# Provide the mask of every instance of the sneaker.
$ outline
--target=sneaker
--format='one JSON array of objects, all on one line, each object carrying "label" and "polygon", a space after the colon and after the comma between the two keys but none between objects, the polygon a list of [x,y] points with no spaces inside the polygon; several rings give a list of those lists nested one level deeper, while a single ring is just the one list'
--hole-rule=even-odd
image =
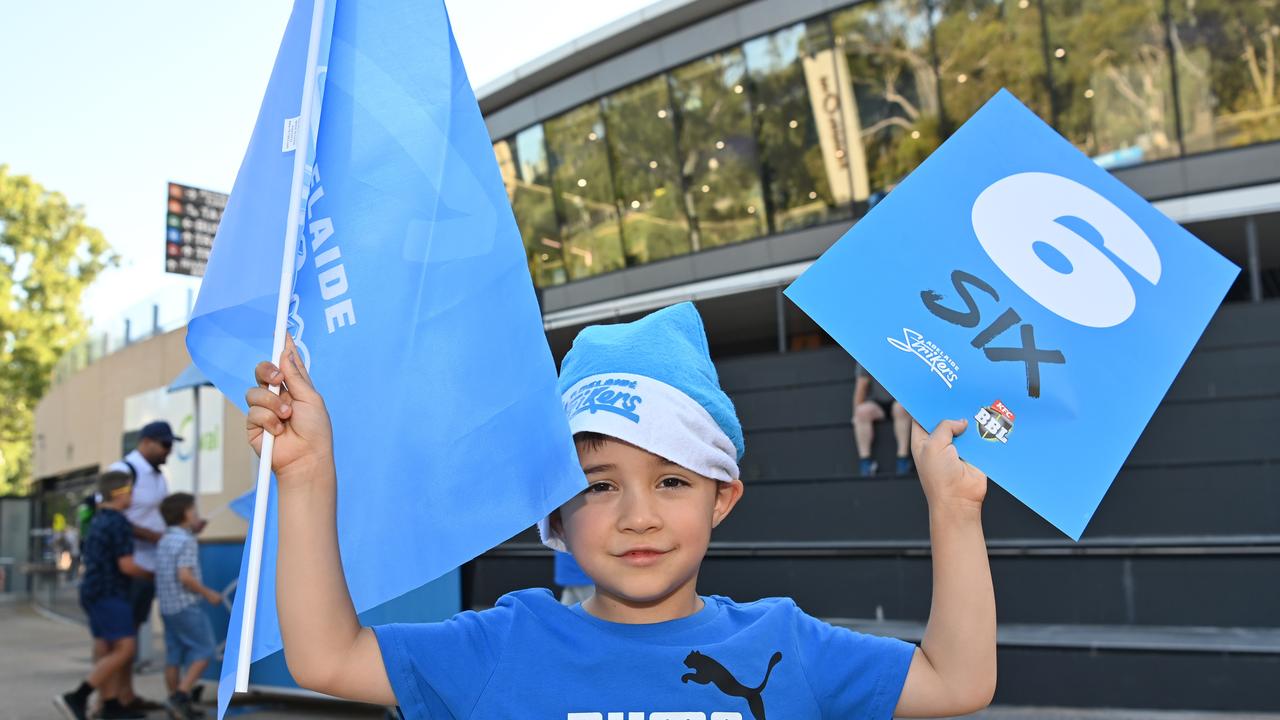
[{"label": "sneaker", "polygon": [[146,718],[146,712],[135,708],[133,704],[126,706],[114,700],[104,702],[101,713],[98,717],[104,720],[142,720]]},{"label": "sneaker", "polygon": [[192,704],[198,704],[202,702],[202,696],[205,686],[198,684],[191,689],[189,694]]},{"label": "sneaker", "polygon": [[869,477],[875,475],[878,469],[878,464],[875,460],[868,458],[859,460],[859,472],[862,477]]},{"label": "sneaker", "polygon": [[184,692],[178,691],[169,696],[165,706],[168,715],[171,720],[188,720],[191,716],[191,704],[190,697]]},{"label": "sneaker", "polygon": [[913,463],[911,456],[906,457],[898,457],[896,460],[896,473],[901,476],[911,474]]},{"label": "sneaker", "polygon": [[86,709],[87,705],[87,698],[80,698],[74,691],[53,697],[53,703],[56,709],[68,720],[88,720]]}]

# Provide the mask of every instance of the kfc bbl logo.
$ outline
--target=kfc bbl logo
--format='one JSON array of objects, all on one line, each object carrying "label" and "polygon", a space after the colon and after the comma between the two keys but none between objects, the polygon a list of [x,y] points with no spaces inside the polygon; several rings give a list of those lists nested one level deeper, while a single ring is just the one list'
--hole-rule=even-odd
[{"label": "kfc bbl logo", "polygon": [[1008,436],[1013,430],[1014,414],[1000,400],[996,400],[991,405],[981,408],[975,416],[980,436],[986,440],[1008,443]]}]

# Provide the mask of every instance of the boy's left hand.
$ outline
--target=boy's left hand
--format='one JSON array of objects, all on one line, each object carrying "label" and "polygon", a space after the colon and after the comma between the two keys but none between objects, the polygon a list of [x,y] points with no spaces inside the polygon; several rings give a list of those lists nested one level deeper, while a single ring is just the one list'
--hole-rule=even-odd
[{"label": "boy's left hand", "polygon": [[942,420],[931,434],[913,420],[911,440],[912,451],[926,497],[931,507],[957,506],[974,508],[980,510],[987,491],[987,477],[981,470],[961,459],[953,443],[954,438],[964,432],[968,424],[968,420]]}]

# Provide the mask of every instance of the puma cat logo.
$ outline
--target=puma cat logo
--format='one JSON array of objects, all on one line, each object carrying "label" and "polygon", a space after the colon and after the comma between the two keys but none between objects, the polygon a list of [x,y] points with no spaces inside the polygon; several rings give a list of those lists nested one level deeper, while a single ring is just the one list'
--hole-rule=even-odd
[{"label": "puma cat logo", "polygon": [[693,682],[704,685],[713,683],[723,693],[730,696],[745,698],[754,720],[766,720],[765,711],[762,694],[774,667],[782,658],[782,652],[775,652],[769,662],[764,678],[758,687],[752,688],[742,685],[718,660],[694,650],[684,659],[684,664],[694,671],[681,676],[682,683]]}]

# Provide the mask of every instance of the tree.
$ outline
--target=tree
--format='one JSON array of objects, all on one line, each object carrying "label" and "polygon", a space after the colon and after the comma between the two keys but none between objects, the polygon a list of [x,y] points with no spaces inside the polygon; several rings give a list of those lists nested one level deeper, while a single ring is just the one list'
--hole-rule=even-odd
[{"label": "tree", "polygon": [[80,311],[81,294],[101,271],[115,260],[101,232],[85,224],[83,208],[71,205],[62,194],[48,191],[28,176],[10,175],[7,165],[0,164],[0,401],[5,409],[0,415],[0,495],[20,491],[30,475],[30,457],[34,406],[49,387],[53,366],[62,355],[86,337],[86,322]]}]

